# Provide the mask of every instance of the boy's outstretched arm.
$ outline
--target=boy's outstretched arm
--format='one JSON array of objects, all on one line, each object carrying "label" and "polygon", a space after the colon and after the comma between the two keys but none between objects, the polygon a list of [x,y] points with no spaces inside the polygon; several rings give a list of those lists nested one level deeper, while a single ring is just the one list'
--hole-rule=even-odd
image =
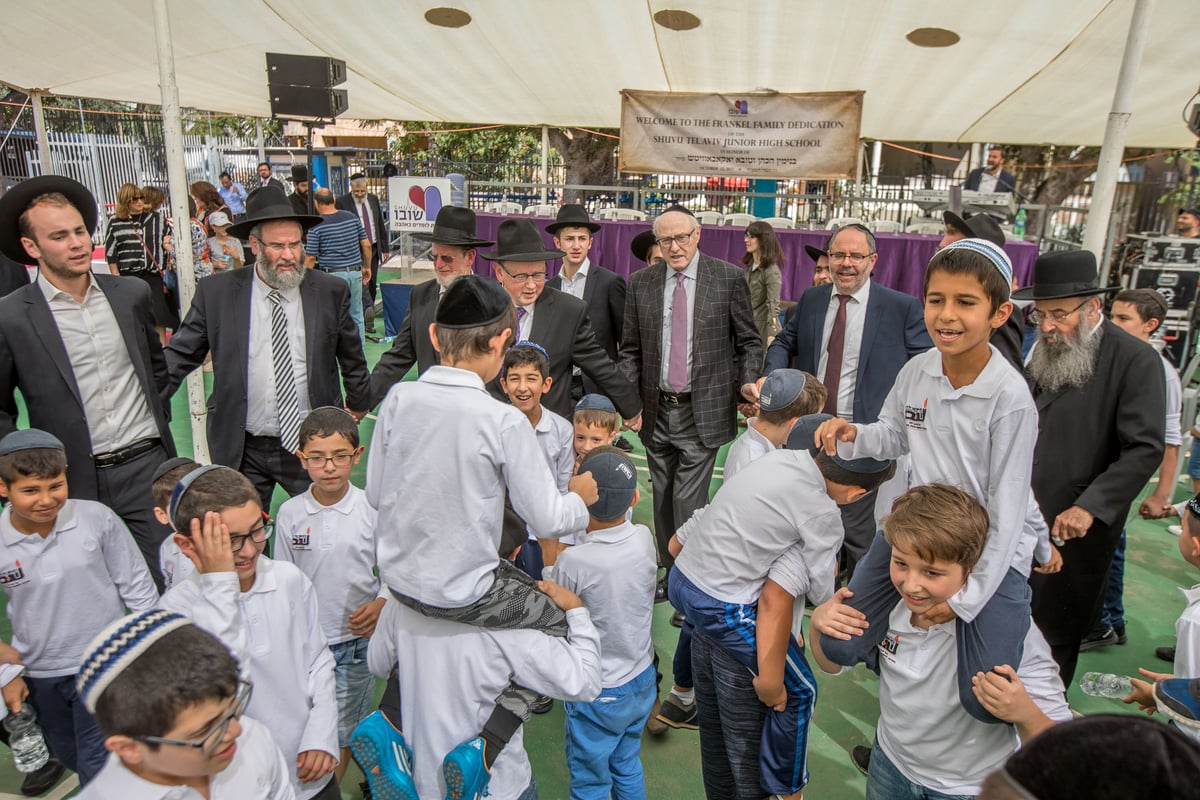
[{"label": "boy's outstretched arm", "polygon": [[841,672],[843,667],[825,656],[820,646],[821,636],[828,636],[846,641],[853,636],[861,636],[868,626],[865,615],[861,612],[845,604],[843,600],[854,595],[848,588],[843,587],[836,592],[832,598],[818,606],[813,612],[809,627],[808,652],[812,654],[818,665],[825,673],[834,674]]},{"label": "boy's outstretched arm", "polygon": [[784,679],[785,664],[792,623],[794,597],[775,581],[767,579],[758,602],[756,626],[756,645],[758,665],[758,675],[752,680],[755,690],[761,702],[777,711],[784,711],[787,701]]},{"label": "boy's outstretched arm", "polygon": [[988,673],[979,672],[972,678],[973,692],[983,707],[997,718],[1015,725],[1023,745],[1040,733],[1055,724],[1034,701],[1027,692],[1015,669],[1006,664],[996,667]]}]

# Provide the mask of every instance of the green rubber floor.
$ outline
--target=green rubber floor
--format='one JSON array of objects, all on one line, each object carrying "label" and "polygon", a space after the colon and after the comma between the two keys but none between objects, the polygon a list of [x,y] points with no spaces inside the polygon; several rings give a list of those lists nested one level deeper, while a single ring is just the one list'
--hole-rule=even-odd
[{"label": "green rubber floor", "polygon": [[[1154,647],[1174,643],[1174,623],[1185,604],[1177,587],[1200,583],[1200,575],[1179,557],[1176,538],[1167,532],[1165,522],[1149,522],[1136,518],[1129,522],[1125,598],[1128,644],[1085,653],[1080,656],[1078,673],[1097,671],[1136,675],[1138,666],[1165,672],[1170,666],[1154,659]],[[810,735],[808,798],[836,800],[864,797],[865,781],[850,762],[849,752],[854,745],[870,745],[878,715],[878,680],[862,667],[837,678],[817,672],[819,697]],[[658,800],[692,800],[703,796],[697,732],[671,730],[662,737],[644,736],[642,752],[649,797]],[[564,755],[563,714],[560,702],[549,713],[530,720],[524,739],[542,800],[567,799],[569,776]],[[670,668],[678,631],[669,625],[671,609],[667,603],[655,607],[653,636],[667,688],[671,682]],[[172,426],[180,454],[191,452],[191,429],[184,390],[174,397]],[[642,499],[634,513],[635,521],[650,525],[652,503],[644,452],[636,437],[627,437],[635,444],[634,461],[639,467]],[[1117,701],[1086,697],[1074,686],[1067,692],[1071,707],[1081,713],[1135,712]],[[21,779],[4,750],[0,748],[0,800],[18,796]],[[342,784],[344,798],[359,800],[361,773],[352,764]],[[72,796],[75,780],[71,775],[43,797],[57,798]],[[367,342],[367,359],[372,365],[389,345]],[[375,418],[365,418],[360,429],[364,443],[369,442]],[[0,637],[7,640],[11,630],[6,616],[0,619]],[[363,486],[365,458],[352,477],[355,484]],[[724,457],[722,450],[712,488],[719,488]],[[1179,485],[1176,500],[1188,496],[1187,486]],[[287,498],[277,490],[273,511]],[[206,385],[211,387],[211,375],[206,375]]]}]

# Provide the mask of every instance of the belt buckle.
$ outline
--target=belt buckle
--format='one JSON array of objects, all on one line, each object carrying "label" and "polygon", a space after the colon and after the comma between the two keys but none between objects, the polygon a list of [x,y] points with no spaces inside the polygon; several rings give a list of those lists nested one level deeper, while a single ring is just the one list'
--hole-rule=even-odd
[{"label": "belt buckle", "polygon": [[670,392],[662,392],[663,397],[667,403],[674,406],[678,406],[680,402],[678,394]]}]

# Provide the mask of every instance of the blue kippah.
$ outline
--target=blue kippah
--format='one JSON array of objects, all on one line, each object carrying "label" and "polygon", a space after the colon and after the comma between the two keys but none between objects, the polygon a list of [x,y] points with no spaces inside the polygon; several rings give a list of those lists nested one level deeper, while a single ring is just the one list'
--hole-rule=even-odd
[{"label": "blue kippah", "polygon": [[95,714],[97,701],[111,682],[154,643],[172,631],[194,623],[180,614],[161,609],[154,609],[125,617],[112,623],[89,643],[76,680],[77,691],[89,712]]},{"label": "blue kippah", "polygon": [[824,413],[815,413],[800,417],[792,429],[785,444],[785,449],[796,450],[806,450],[815,456],[820,448],[814,443],[816,430],[824,422],[834,417]]},{"label": "blue kippah", "polygon": [[637,488],[637,472],[632,462],[625,455],[615,448],[593,451],[584,460],[579,469],[579,474],[590,473],[596,481],[599,496],[597,501],[588,506],[589,515],[599,520],[612,520],[622,516],[630,506]]},{"label": "blue kippah", "polygon": [[800,395],[806,384],[805,374],[799,370],[782,368],[775,370],[768,375],[760,390],[759,404],[760,410],[771,411],[782,409],[794,402]]},{"label": "blue kippah", "polygon": [[11,432],[0,441],[0,456],[24,450],[37,449],[53,449],[65,451],[65,447],[59,439],[50,433],[34,428],[29,428]]},{"label": "blue kippah", "polygon": [[991,261],[1004,278],[1007,285],[1011,286],[1013,278],[1013,267],[1011,261],[1005,251],[990,241],[978,238],[966,238],[954,242],[946,246],[943,250],[960,249],[966,249],[983,255]]},{"label": "blue kippah", "polygon": [[528,347],[536,350],[542,354],[546,359],[549,364],[550,358],[547,351],[542,346],[535,342],[530,340],[522,340],[514,343],[510,349],[511,350],[520,347]]},{"label": "blue kippah", "polygon": [[[169,516],[172,522],[175,523],[175,516],[181,499],[196,479],[203,475],[216,470],[230,468],[219,465],[209,464],[200,467],[184,475],[173,489],[169,506]],[[183,534],[187,531],[179,531]]]},{"label": "blue kippah", "polygon": [[590,393],[584,395],[575,406],[575,411],[586,410],[595,410],[613,413],[617,413],[614,405],[610,399],[604,395],[596,393]]}]

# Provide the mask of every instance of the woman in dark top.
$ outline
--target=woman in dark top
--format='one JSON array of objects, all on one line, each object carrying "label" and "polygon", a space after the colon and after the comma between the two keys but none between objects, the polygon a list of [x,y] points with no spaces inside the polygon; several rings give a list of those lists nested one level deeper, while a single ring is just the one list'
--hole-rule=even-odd
[{"label": "woman in dark top", "polygon": [[232,219],[233,215],[214,185],[205,181],[196,181],[189,188],[189,193],[197,202],[198,212],[197,216],[202,221],[206,228],[206,236],[211,234],[211,227],[208,222],[208,216],[217,211],[222,211]]}]

